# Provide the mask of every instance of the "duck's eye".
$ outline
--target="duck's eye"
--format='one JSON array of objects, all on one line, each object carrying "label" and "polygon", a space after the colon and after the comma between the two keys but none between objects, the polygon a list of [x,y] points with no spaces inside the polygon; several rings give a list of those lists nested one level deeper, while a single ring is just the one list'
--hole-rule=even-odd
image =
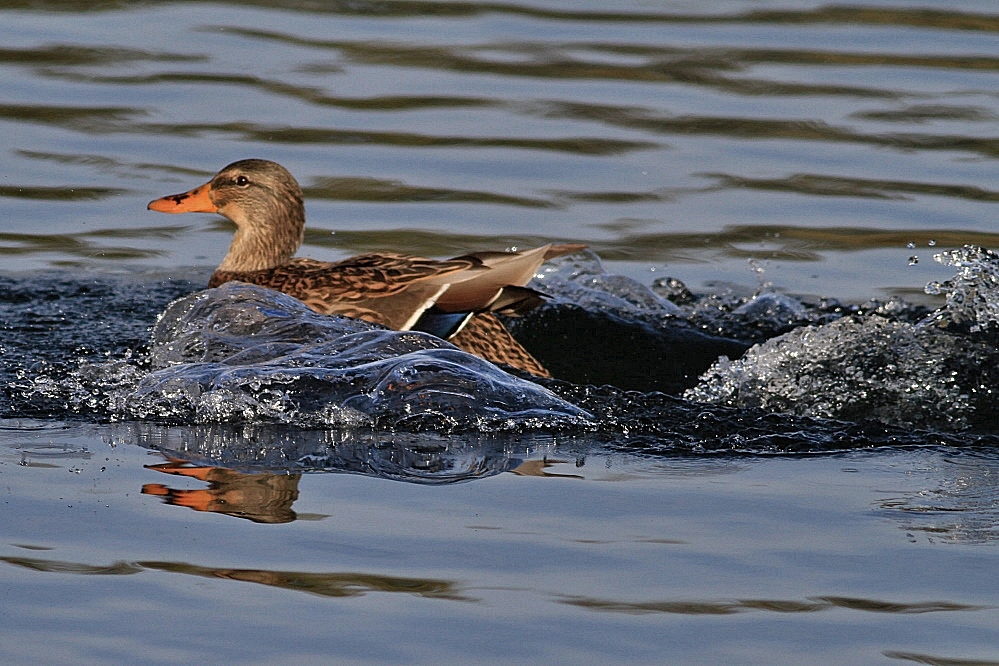
[{"label": "duck's eye", "polygon": [[250,182],[249,178],[244,175],[240,175],[235,178],[235,183],[237,186],[244,187],[249,186]]}]

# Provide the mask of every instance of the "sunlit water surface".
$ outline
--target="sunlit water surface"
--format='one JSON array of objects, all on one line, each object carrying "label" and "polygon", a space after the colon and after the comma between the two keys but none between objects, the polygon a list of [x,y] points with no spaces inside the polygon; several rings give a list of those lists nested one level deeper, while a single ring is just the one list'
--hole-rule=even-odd
[{"label": "sunlit water surface", "polygon": [[[999,663],[996,363],[999,281],[996,232],[999,17],[992,2],[869,3],[844,7],[808,2],[449,3],[8,3],[0,5],[0,151],[0,382],[0,661],[7,663],[561,662],[566,663]],[[302,254],[329,260],[380,248],[437,256],[562,241],[585,242],[594,254],[571,257],[539,277],[554,305],[511,326],[556,372],[555,382],[510,376],[430,341],[317,318],[277,295],[236,288],[199,293],[232,238],[229,225],[215,216],[166,217],[144,210],[149,199],[195,186],[231,160],[252,156],[277,160],[297,175],[307,193],[309,228]]]}]

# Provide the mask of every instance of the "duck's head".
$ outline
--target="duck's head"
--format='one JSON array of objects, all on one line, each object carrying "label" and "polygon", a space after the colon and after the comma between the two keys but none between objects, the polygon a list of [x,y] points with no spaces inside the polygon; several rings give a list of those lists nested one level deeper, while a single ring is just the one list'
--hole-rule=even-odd
[{"label": "duck's head", "polygon": [[208,182],[187,192],[163,197],[149,203],[147,209],[167,213],[201,212],[221,214],[234,223],[237,230],[227,255],[219,270],[241,272],[266,269],[284,263],[294,255],[303,240],[305,215],[302,190],[294,177],[283,167],[275,162],[259,159],[248,159],[235,162],[222,169]]}]

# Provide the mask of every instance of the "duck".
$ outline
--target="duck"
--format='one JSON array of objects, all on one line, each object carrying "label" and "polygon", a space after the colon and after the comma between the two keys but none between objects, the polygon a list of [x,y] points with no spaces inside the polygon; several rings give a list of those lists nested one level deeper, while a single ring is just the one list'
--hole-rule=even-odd
[{"label": "duck", "polygon": [[480,252],[439,260],[393,252],[366,253],[333,263],[295,256],[305,237],[305,208],[302,188],[289,171],[276,162],[257,158],[239,160],[224,167],[206,183],[185,192],[154,199],[146,208],[163,213],[217,213],[235,224],[235,235],[225,256],[209,280],[209,289],[234,280],[254,284],[292,295],[320,314],[352,317],[399,331],[422,331],[446,340],[467,352],[544,378],[551,373],[513,337],[498,315],[522,315],[544,302],[546,296],[526,286],[545,261],[586,248],[580,244],[550,244],[522,251]]}]

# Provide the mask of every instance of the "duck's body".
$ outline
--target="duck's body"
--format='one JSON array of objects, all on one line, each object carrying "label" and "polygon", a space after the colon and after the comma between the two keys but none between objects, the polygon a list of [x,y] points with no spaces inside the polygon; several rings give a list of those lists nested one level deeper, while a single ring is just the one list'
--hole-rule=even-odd
[{"label": "duck's body", "polygon": [[520,313],[541,303],[540,295],[524,287],[545,260],[583,248],[579,245],[549,245],[522,252],[497,252],[473,254],[442,261],[392,253],[363,254],[336,263],[293,257],[303,240],[305,219],[301,188],[289,172],[274,162],[252,159],[231,163],[206,184],[184,193],[165,197],[151,202],[148,209],[171,213],[192,212],[218,212],[232,221],[238,228],[227,255],[209,281],[211,288],[229,281],[244,281],[281,291],[300,299],[317,312],[355,317],[398,330],[424,330],[444,338],[470,352],[495,362],[505,363],[540,376],[549,376],[549,372],[518,343],[491,312]]}]

